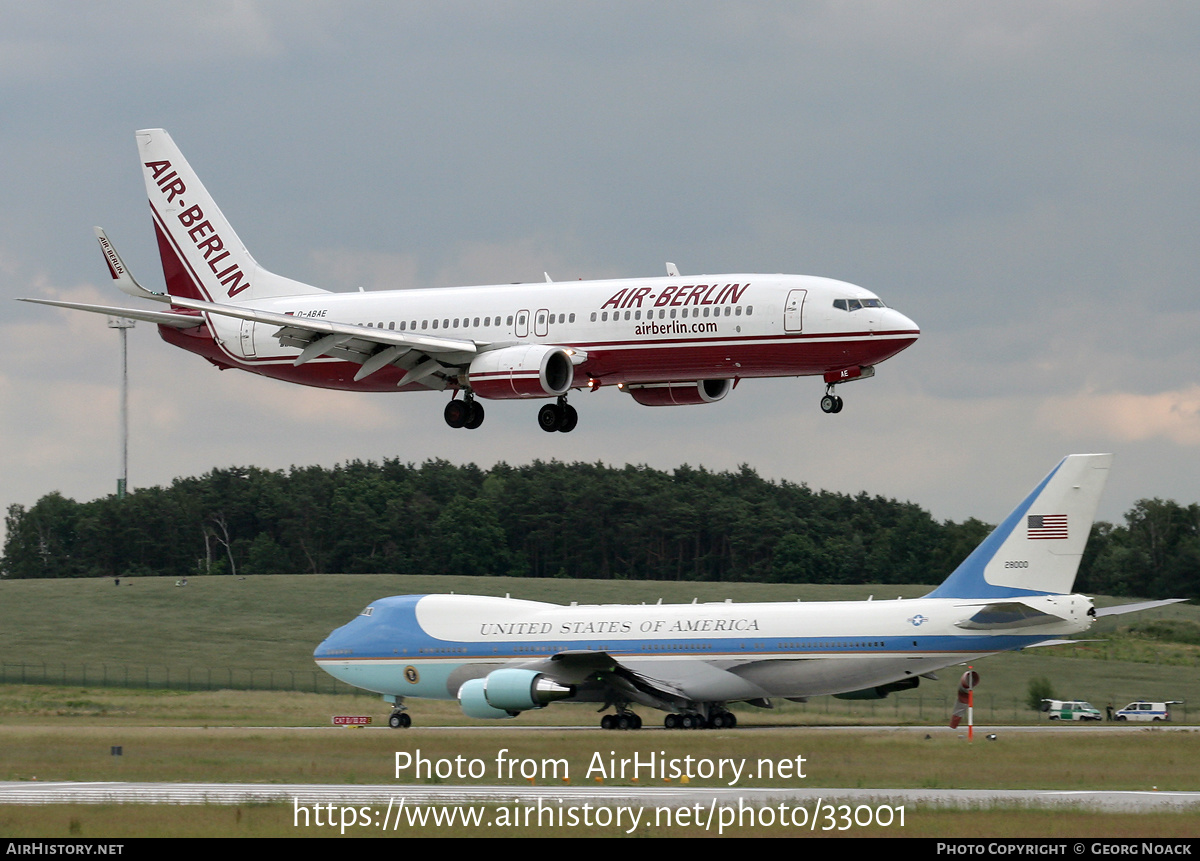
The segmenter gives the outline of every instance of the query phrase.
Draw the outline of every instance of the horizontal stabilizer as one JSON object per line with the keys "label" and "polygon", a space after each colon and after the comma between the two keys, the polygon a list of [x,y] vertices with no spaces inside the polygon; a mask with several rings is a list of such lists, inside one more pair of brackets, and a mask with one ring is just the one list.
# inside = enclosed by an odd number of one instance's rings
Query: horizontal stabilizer
{"label": "horizontal stabilizer", "polygon": [[191,315],[109,306],[41,299],[21,298],[19,301],[78,310],[147,322],[179,329],[193,328],[205,324],[202,317]]}
{"label": "horizontal stabilizer", "polygon": [[1122,605],[1104,608],[1096,608],[1094,616],[1099,617],[1121,615],[1155,608],[1185,601],[1189,599],[1176,598]]}
{"label": "horizontal stabilizer", "polygon": [[1087,640],[1065,639],[1049,639],[1029,644],[1021,647],[1021,650],[1027,650],[1033,648],[1062,645],[1078,645],[1083,643],[1100,642],[1097,640]]}

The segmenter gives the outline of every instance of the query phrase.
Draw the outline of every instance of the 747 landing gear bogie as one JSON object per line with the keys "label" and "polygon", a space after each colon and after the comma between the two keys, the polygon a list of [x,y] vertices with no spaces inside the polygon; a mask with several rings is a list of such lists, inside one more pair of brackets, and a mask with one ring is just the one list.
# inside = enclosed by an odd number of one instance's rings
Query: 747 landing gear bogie
{"label": "747 landing gear bogie", "polygon": [[576,410],[567,403],[565,397],[560,397],[556,404],[547,404],[541,407],[538,413],[538,423],[541,429],[547,432],[561,432],[568,433],[575,429],[578,423],[578,415]]}
{"label": "747 landing gear bogie", "polygon": [[477,429],[484,421],[484,407],[472,397],[468,396],[462,400],[454,399],[447,403],[444,413],[446,424],[453,428]]}
{"label": "747 landing gear bogie", "polygon": [[601,721],[601,728],[607,730],[634,730],[641,729],[642,725],[642,719],[636,714],[630,711],[622,711],[615,714],[608,714],[603,717]]}
{"label": "747 landing gear bogie", "polygon": [[664,720],[664,728],[669,729],[731,729],[737,726],[736,716],[731,712],[722,709],[718,709],[711,712],[707,718],[703,714],[695,713],[668,714]]}
{"label": "747 landing gear bogie", "polygon": [[822,411],[828,414],[835,414],[840,412],[843,407],[843,401],[841,397],[834,394],[832,387],[828,387],[826,395],[820,401]]}

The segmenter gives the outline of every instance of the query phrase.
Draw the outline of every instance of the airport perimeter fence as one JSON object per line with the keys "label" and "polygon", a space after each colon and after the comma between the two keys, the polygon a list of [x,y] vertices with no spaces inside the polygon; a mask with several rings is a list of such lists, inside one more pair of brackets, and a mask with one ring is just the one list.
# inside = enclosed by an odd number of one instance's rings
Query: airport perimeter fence
{"label": "airport perimeter fence", "polygon": [[[350,686],[315,668],[311,671],[255,668],[196,668],[98,663],[75,665],[45,662],[0,662],[0,684],[17,684],[196,691],[244,690],[353,695],[377,699],[379,695]],[[816,722],[865,720],[874,723],[921,723],[934,725],[948,723],[956,702],[955,695],[917,691],[893,694],[880,700],[844,700],[829,696],[816,697],[806,703],[784,703],[781,708],[808,716]],[[987,692],[976,692],[974,710],[976,723],[1025,724],[1048,722],[1047,714],[1030,710],[1025,698]],[[1173,723],[1189,723],[1188,704],[1184,702],[1170,706]],[[1103,713],[1107,701],[1120,708],[1134,698],[1115,694],[1097,705]],[[771,714],[751,708],[745,715]]]}
{"label": "airport perimeter fence", "polygon": [[378,695],[351,686],[334,678],[320,669],[294,670],[228,667],[222,668],[197,668],[158,666],[136,666],[102,663],[72,665],[65,663],[33,662],[0,662],[0,684],[32,684],[39,685],[180,690],[186,691],[241,690],[280,691],[326,694],[351,694],[378,697]]}

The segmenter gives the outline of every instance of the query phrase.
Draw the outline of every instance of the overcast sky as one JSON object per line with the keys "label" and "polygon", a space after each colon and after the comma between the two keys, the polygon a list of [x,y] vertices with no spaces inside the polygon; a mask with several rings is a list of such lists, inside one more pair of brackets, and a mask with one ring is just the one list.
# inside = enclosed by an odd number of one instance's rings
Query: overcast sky
{"label": "overcast sky", "polygon": [[235,464],[271,468],[385,458],[521,464],[538,458],[732,469],[745,462],[765,477],[915,501],[940,518],[998,520],[1067,452],[1114,451],[1117,459],[1100,515],[1116,521],[1141,497],[1200,500],[1200,5],[1190,2],[636,2],[157,2],[0,4],[0,434],[0,505],[31,504],[50,490],[83,500],[114,492],[118,467],[118,338],[101,317],[13,302],[19,295],[124,304],[110,284],[91,227],[103,225],[139,280],[163,289],[133,130],[167,128],[259,262],[278,273],[337,291],[582,278],[660,275],[669,259],[685,273],[786,272],[829,276],[866,286],[921,325],[920,342],[879,367],[876,378],[842,388],[843,413],[821,414],[819,378],[748,381],[715,406],[645,409],[614,389],[573,395],[581,423],[573,434],[544,434],[534,423],[538,402],[491,402],[480,431],[447,429],[443,394],[350,394],[308,389],[212,366],[165,343],[144,323],[130,333],[131,486],[146,486]]}

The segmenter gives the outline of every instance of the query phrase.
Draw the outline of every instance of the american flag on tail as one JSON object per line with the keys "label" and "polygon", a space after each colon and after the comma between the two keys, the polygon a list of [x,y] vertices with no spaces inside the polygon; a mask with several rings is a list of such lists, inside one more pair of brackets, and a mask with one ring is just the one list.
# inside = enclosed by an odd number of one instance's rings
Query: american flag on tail
{"label": "american flag on tail", "polygon": [[1068,539],[1068,516],[1064,514],[1052,514],[1050,515],[1027,515],[1027,538],[1032,539]]}

